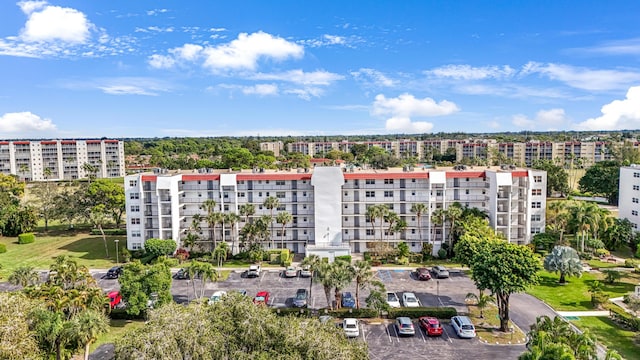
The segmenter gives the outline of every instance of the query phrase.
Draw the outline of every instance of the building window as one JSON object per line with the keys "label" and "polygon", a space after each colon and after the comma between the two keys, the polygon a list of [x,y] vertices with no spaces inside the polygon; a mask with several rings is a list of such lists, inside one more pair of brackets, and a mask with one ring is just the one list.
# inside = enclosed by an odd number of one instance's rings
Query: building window
{"label": "building window", "polygon": [[284,199],[285,197],[285,192],[276,192],[276,197],[280,199]]}
{"label": "building window", "polygon": [[414,234],[415,234],[415,229],[411,229],[411,233]]}
{"label": "building window", "polygon": [[345,209],[348,209],[348,205],[346,203],[344,206]]}
{"label": "building window", "polygon": [[392,179],[385,179],[384,182],[384,184],[393,184],[394,182],[394,180]]}
{"label": "building window", "polygon": [[258,197],[262,197],[262,192],[259,192],[258,195]]}
{"label": "building window", "polygon": [[303,204],[303,209],[307,209],[307,205],[305,204]]}
{"label": "building window", "polygon": [[639,201],[639,199],[637,198],[632,198],[632,202],[634,203],[638,203]]}
{"label": "building window", "polygon": [[133,205],[130,208],[132,213],[133,212],[139,212],[140,210],[140,206],[138,205]]}
{"label": "building window", "polygon": [[384,197],[393,197],[393,191],[384,191]]}
{"label": "building window", "polygon": [[634,172],[634,178],[639,178],[640,177],[640,173],[638,172]]}
{"label": "building window", "polygon": [[139,193],[130,193],[130,199],[139,199]]}
{"label": "building window", "polygon": [[542,176],[534,176],[534,182],[537,183],[541,183],[542,181]]}
{"label": "building window", "polygon": [[374,234],[374,230],[372,229],[366,229],[366,235],[371,236],[375,235]]}
{"label": "building window", "polygon": [[532,195],[535,196],[541,196],[542,194],[542,189],[532,189]]}
{"label": "building window", "polygon": [[413,195],[411,196],[413,196],[417,195],[416,194],[415,190],[414,192],[413,190],[411,194]]}
{"label": "building window", "polygon": [[532,208],[541,208],[541,202],[533,202],[532,204]]}
{"label": "building window", "polygon": [[465,189],[465,194],[468,195],[469,195],[469,189]]}
{"label": "building window", "polygon": [[375,191],[366,191],[366,197],[369,198],[375,197]]}
{"label": "building window", "polygon": [[640,185],[633,185],[633,190],[640,190]]}
{"label": "building window", "polygon": [[285,181],[281,180],[277,180],[276,183],[276,185],[285,185]]}
{"label": "building window", "polygon": [[141,237],[141,232],[139,231],[132,231],[131,234],[132,237]]}
{"label": "building window", "polygon": [[138,225],[136,224],[140,224],[140,218],[131,218],[131,224]]}
{"label": "building window", "polygon": [[303,197],[306,197],[307,196],[307,192],[303,192]]}
{"label": "building window", "polygon": [[632,227],[635,229],[639,228],[638,227],[636,223],[632,223]]}
{"label": "building window", "polygon": [[538,227],[532,227],[531,230],[531,234],[537,234],[541,232],[540,228]]}
{"label": "building window", "polygon": [[637,216],[638,215],[638,211],[636,210],[632,210],[631,213],[633,216]]}
{"label": "building window", "polygon": [[534,214],[532,215],[531,216],[531,221],[534,222],[541,221],[541,215],[539,214]]}
{"label": "building window", "polygon": [[130,180],[129,182],[129,186],[132,187],[136,187],[137,185],[137,180]]}
{"label": "building window", "polygon": [[140,250],[142,249],[142,245],[139,243],[133,243],[132,246],[132,250]]}
{"label": "building window", "polygon": [[245,193],[243,192],[239,192],[238,195],[238,197],[245,197]]}
{"label": "building window", "polygon": [[278,211],[284,211],[286,210],[286,206],[282,204],[280,205],[275,209]]}
{"label": "building window", "polygon": [[368,185],[373,185],[375,184],[375,180],[373,179],[366,179],[365,184]]}
{"label": "building window", "polygon": [[228,204],[225,204],[224,207],[224,211],[229,211],[230,208]]}

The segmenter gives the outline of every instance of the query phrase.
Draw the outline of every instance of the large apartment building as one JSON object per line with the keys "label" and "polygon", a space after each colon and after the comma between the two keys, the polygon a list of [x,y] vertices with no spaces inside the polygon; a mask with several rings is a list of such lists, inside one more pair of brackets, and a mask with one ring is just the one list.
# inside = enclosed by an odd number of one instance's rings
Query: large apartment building
{"label": "large apartment building", "polygon": [[86,178],[92,175],[99,178],[123,177],[125,173],[124,150],[124,143],[119,140],[107,140],[49,140],[27,141],[0,141],[0,173],[16,175],[23,180],[30,181],[57,180],[72,180]]}
{"label": "large apartment building", "polygon": [[619,187],[619,200],[618,204],[619,216],[620,219],[628,219],[632,224],[633,227],[637,232],[640,225],[640,165],[632,165],[620,168]]}
{"label": "large apartment building", "polygon": [[[523,166],[531,166],[535,160],[548,160],[567,163],[571,162],[585,166],[589,166],[599,161],[612,159],[607,147],[607,143],[602,141],[592,142],[571,141],[565,142],[532,141],[524,142],[498,142],[492,139],[472,140],[460,140],[432,139],[425,140],[362,141],[356,142],[347,141],[337,142],[296,142],[287,144],[287,151],[300,153],[311,156],[319,154],[324,154],[332,150],[337,150],[349,152],[354,144],[364,144],[369,147],[378,146],[383,148],[397,157],[415,157],[421,160],[428,160],[435,154],[441,154],[452,153],[456,155],[456,161],[461,162],[472,159],[487,162],[500,154],[511,163]],[[278,143],[261,143],[261,148],[266,149],[276,147]],[[638,143],[634,141],[633,146],[638,148]]]}
{"label": "large apartment building", "polygon": [[[414,252],[421,251],[423,241],[433,244],[435,254],[448,237],[447,225],[436,225],[431,222],[431,214],[438,209],[445,209],[455,202],[485,211],[493,228],[512,243],[528,244],[535,233],[544,232],[546,200],[546,171],[508,167],[421,169],[360,170],[329,166],[317,166],[311,170],[271,171],[260,170],[236,172],[217,170],[171,172],[164,170],[125,176],[125,189],[127,216],[127,243],[130,250],[143,248],[146,238],[174,239],[180,246],[190,230],[194,214],[206,215],[201,206],[206,199],[213,199],[216,203],[216,211],[238,213],[242,204],[254,204],[256,212],[251,217],[256,218],[271,213],[263,204],[266,198],[275,197],[280,201],[275,213],[286,211],[294,217],[282,230],[282,225],[274,222],[273,238],[278,247],[281,241],[294,253],[314,253],[330,257],[343,254],[364,252],[375,241],[406,242]],[[368,206],[384,204],[406,222],[406,228],[395,232],[388,232],[389,224],[376,219],[374,228],[366,215]],[[206,239],[213,230],[216,240],[224,239],[232,245],[237,243],[237,234],[244,224],[243,218],[233,231],[230,224],[218,225],[209,230],[206,220],[200,223],[199,236]],[[417,203],[425,204],[428,210],[420,219],[410,209]]]}

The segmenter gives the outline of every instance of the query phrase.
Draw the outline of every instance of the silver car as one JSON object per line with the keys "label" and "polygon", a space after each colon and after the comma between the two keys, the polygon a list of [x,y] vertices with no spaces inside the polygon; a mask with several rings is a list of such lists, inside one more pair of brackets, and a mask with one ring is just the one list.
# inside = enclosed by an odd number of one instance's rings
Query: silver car
{"label": "silver car", "polygon": [[448,269],[443,266],[437,265],[439,266],[434,266],[432,269],[433,277],[440,278],[449,278],[449,273]]}
{"label": "silver car", "polygon": [[415,336],[415,329],[413,324],[410,318],[408,317],[398,317],[396,320],[395,325],[399,335]]}

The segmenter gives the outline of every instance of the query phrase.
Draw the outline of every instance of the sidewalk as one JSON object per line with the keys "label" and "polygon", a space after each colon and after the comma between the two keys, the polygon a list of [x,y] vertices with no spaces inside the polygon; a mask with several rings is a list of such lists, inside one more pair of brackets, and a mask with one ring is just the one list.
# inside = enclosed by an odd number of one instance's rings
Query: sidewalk
{"label": "sidewalk", "polygon": [[557,311],[558,315],[562,316],[563,317],[599,317],[604,316],[608,317],[609,315],[609,311],[605,310],[603,311]]}

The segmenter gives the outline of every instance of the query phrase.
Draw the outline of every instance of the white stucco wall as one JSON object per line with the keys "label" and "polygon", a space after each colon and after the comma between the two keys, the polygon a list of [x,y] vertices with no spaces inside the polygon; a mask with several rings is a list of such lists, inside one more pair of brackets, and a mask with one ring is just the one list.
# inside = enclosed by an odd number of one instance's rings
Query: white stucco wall
{"label": "white stucco wall", "polygon": [[311,178],[311,183],[314,188],[314,218],[315,228],[314,230],[316,246],[337,246],[342,245],[342,187],[344,183],[344,177],[340,167],[316,167]]}

